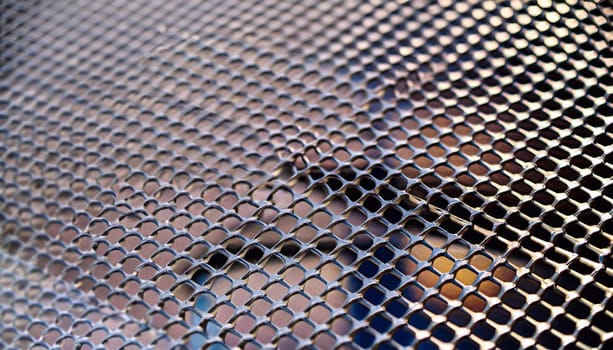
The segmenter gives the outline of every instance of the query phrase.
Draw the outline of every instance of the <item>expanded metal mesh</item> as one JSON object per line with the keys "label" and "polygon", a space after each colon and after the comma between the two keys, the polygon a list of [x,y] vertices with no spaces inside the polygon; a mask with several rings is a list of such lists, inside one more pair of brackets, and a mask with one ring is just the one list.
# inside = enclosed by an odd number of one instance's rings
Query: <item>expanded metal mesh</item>
{"label": "expanded metal mesh", "polygon": [[0,348],[62,349],[223,348],[421,348],[613,348],[611,307],[613,211],[612,6],[606,1],[419,1],[275,1],[4,1],[0,5]]}

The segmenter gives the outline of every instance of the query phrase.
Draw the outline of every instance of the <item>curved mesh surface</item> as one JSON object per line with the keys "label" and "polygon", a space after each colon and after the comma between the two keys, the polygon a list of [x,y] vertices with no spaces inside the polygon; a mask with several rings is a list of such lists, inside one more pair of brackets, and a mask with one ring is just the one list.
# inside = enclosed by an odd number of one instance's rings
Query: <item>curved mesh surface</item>
{"label": "curved mesh surface", "polygon": [[606,1],[549,0],[529,1],[350,1],[338,0],[274,1],[4,1],[0,3],[0,349],[190,349],[205,348],[354,349],[601,348],[612,348],[613,122],[612,6]]}

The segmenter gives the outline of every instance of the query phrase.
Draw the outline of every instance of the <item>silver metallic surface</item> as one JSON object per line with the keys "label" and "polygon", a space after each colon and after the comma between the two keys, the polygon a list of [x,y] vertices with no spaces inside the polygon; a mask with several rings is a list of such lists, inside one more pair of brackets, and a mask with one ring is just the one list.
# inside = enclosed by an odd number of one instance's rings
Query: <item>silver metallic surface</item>
{"label": "silver metallic surface", "polygon": [[549,0],[527,1],[383,1],[308,0],[304,1],[18,1],[0,0],[0,349],[187,349],[208,348],[351,349],[612,348],[613,128],[613,7],[607,1]]}

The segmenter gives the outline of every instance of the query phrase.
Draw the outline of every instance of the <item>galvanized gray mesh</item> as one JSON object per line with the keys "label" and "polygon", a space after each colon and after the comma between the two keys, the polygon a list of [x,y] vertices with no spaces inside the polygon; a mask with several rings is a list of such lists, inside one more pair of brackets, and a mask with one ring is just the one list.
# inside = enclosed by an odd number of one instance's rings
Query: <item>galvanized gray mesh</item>
{"label": "galvanized gray mesh", "polygon": [[612,6],[606,1],[383,1],[98,1],[4,1],[0,2],[0,348],[12,349],[271,348],[347,349],[450,348],[612,348],[612,342],[613,114]]}

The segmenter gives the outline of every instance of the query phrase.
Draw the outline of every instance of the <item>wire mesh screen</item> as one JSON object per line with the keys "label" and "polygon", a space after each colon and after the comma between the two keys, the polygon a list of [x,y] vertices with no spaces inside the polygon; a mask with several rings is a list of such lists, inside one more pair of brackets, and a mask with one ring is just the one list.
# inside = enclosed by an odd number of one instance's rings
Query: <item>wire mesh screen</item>
{"label": "wire mesh screen", "polygon": [[606,1],[452,1],[327,1],[1,1],[0,15],[0,348],[5,349],[261,349],[343,349],[612,348],[613,122],[612,5]]}

